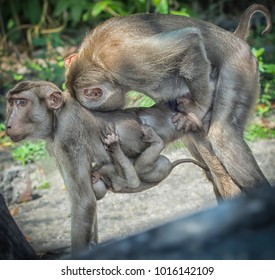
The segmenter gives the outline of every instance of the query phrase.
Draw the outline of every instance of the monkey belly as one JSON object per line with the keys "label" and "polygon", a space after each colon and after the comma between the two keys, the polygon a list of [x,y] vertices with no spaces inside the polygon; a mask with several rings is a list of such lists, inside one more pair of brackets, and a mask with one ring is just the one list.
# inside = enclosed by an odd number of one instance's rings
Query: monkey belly
{"label": "monkey belly", "polygon": [[190,98],[191,96],[190,91],[183,77],[180,77],[176,75],[174,75],[161,79],[163,80],[156,82],[152,87],[152,83],[148,86],[144,86],[138,89],[137,90],[144,93],[145,94],[152,98],[157,103],[165,101],[175,100],[179,97],[183,97]]}

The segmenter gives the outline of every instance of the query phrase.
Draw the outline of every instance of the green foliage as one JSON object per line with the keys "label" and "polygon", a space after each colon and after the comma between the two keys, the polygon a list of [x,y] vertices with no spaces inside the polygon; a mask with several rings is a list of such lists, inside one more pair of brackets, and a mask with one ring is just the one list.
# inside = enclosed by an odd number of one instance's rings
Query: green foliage
{"label": "green foliage", "polygon": [[9,137],[7,136],[6,135],[4,131],[5,131],[5,125],[4,123],[0,123],[0,145],[6,146],[10,146],[11,145]]}
{"label": "green foliage", "polygon": [[36,187],[36,189],[41,190],[50,189],[50,187],[51,187],[49,182],[47,181],[44,182],[40,184],[40,185]]}
{"label": "green foliage", "polygon": [[261,80],[262,88],[261,95],[258,101],[258,103],[262,105],[261,106],[257,106],[257,111],[258,115],[262,117],[267,115],[271,111],[272,107],[272,102],[270,101],[275,100],[275,64],[265,62],[263,57],[265,50],[264,48],[257,49],[253,48],[252,51],[255,56],[258,60],[259,64],[259,70],[261,74],[262,82]]}
{"label": "green foliage", "polygon": [[274,129],[270,129],[266,127],[262,127],[256,124],[251,124],[253,125],[250,125],[245,133],[245,139],[248,141],[253,141],[251,142],[261,139],[268,139],[275,138],[275,131]]}
{"label": "green foliage", "polygon": [[4,123],[0,123],[0,132],[6,131],[5,130],[5,124]]}
{"label": "green foliage", "polygon": [[32,60],[28,60],[24,63],[27,68],[32,74],[32,75],[36,77],[36,79],[50,81],[58,85],[59,85],[63,82],[64,78],[64,61],[62,57],[61,56],[57,56],[54,60],[44,59]]}
{"label": "green foliage", "polygon": [[161,14],[167,14],[169,12],[169,8],[168,1],[166,0],[154,0],[152,1],[156,8],[156,12],[160,13]]}
{"label": "green foliage", "polygon": [[46,156],[47,154],[45,147],[45,142],[41,141],[39,141],[35,143],[30,142],[26,142],[17,147],[12,151],[12,155],[14,159],[20,163],[20,164],[25,165],[28,163],[34,162],[39,160]]}
{"label": "green foliage", "polygon": [[134,91],[130,91],[127,95],[127,107],[150,107],[155,104],[154,100],[147,96],[141,93]]}
{"label": "green foliage", "polygon": [[62,32],[67,31],[77,26],[81,28],[87,26],[93,26],[113,16],[124,15],[128,15],[134,13],[149,12],[153,12],[165,14],[170,12],[181,15],[189,15],[188,10],[186,6],[175,0],[133,0],[125,1],[111,0],[97,1],[83,0],[79,1],[75,0],[61,0],[57,1],[53,0],[14,0],[10,1],[5,1],[1,5],[0,18],[3,19],[0,23],[1,40],[1,45],[6,45],[10,41],[19,44],[23,42],[28,43],[30,49],[41,47],[54,47],[63,45],[64,38],[68,39],[68,36],[62,36]]}
{"label": "green foliage", "polygon": [[[23,65],[14,65],[14,68],[9,68],[6,71],[5,67],[2,67],[2,81],[3,85],[6,89],[10,89],[12,87],[17,83],[25,79],[30,79],[43,80],[50,81],[61,87],[64,81],[64,70],[65,72],[64,63],[64,59],[60,55],[56,54],[56,56],[52,59],[46,57],[46,54],[44,54],[38,58],[32,58],[34,59],[27,58],[24,60]],[[23,73],[17,73],[19,66],[22,72]]]}

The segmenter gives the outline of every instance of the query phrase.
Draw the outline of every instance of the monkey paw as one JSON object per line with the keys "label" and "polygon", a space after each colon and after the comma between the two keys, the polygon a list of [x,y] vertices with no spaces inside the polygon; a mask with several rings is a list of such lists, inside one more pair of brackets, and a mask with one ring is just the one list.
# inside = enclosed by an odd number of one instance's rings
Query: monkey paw
{"label": "monkey paw", "polygon": [[92,183],[94,184],[98,182],[101,178],[101,176],[99,172],[93,172],[92,175]]}
{"label": "monkey paw", "polygon": [[145,125],[141,125],[141,128],[144,135],[143,136],[142,141],[148,143],[152,143],[157,142],[160,138],[151,126]]}
{"label": "monkey paw", "polygon": [[119,139],[118,134],[117,134],[113,132],[111,133],[106,135],[104,139],[103,138],[103,142],[107,148],[109,148],[113,145],[117,143],[118,143]]}
{"label": "monkey paw", "polygon": [[173,118],[173,123],[175,123],[177,130],[179,130],[183,129],[185,133],[192,132],[197,132],[203,128],[203,125],[201,121],[195,114],[191,113],[177,113]]}

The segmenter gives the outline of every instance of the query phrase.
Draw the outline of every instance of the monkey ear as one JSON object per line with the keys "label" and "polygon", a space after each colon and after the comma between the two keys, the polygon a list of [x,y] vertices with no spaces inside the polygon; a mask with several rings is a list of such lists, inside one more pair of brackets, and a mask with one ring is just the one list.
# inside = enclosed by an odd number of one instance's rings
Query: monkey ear
{"label": "monkey ear", "polygon": [[97,101],[98,100],[102,97],[103,93],[103,91],[101,87],[92,87],[90,88],[85,88],[83,89],[83,93],[85,97],[85,98],[90,99]]}
{"label": "monkey ear", "polygon": [[46,100],[47,107],[52,110],[56,110],[60,108],[63,104],[63,99],[62,92],[57,92],[59,91],[55,92],[54,92],[49,95]]}
{"label": "monkey ear", "polygon": [[74,60],[77,58],[77,53],[73,53],[75,54],[72,54],[64,59],[64,64],[66,69],[69,68],[70,65],[73,61]]}

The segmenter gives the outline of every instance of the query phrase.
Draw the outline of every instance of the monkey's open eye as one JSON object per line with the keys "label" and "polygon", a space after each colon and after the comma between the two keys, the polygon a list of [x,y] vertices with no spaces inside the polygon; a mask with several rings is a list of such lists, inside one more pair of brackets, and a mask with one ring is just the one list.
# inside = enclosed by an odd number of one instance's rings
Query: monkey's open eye
{"label": "monkey's open eye", "polygon": [[28,103],[29,102],[25,99],[17,99],[16,101],[16,105],[19,107],[26,107]]}

